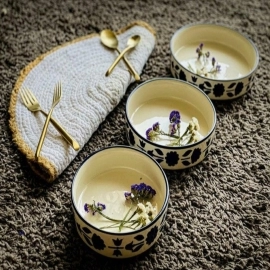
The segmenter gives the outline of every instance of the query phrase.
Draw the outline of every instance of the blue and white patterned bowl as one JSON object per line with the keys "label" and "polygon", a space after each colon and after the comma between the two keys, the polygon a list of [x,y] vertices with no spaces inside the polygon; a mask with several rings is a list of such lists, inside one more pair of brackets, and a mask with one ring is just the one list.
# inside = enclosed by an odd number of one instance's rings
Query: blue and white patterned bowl
{"label": "blue and white patterned bowl", "polygon": [[[258,66],[259,60],[259,54],[257,49],[252,41],[236,31],[224,26],[212,24],[189,24],[177,30],[172,37],[170,42],[171,58],[171,71],[174,78],[189,82],[197,86],[207,94],[210,99],[215,100],[229,100],[237,98],[245,94],[252,88],[254,79],[254,74]],[[199,74],[202,66],[200,61],[198,61],[196,49],[201,45],[199,44],[203,44],[203,48],[205,52],[210,51],[210,56],[207,61],[208,71],[212,68],[211,61],[213,56],[217,64],[221,67],[220,72],[216,73]]]}
{"label": "blue and white patterned bowl", "polygon": [[[173,78],[156,78],[147,81],[137,86],[130,95],[126,104],[126,124],[127,138],[130,145],[144,151],[154,158],[164,169],[174,170],[183,169],[193,166],[201,162],[209,153],[213,138],[216,125],[216,112],[213,104],[206,94],[197,87],[189,83]],[[164,121],[166,126],[169,121],[169,113],[174,110],[178,110],[181,115],[181,130],[185,129],[192,117],[196,117],[199,120],[201,137],[199,141],[187,145],[179,146],[170,146],[165,142],[148,140],[146,134],[149,127],[156,122]]]}
{"label": "blue and white patterned bowl", "polygon": [[[148,250],[156,243],[162,232],[165,221],[168,206],[169,196],[169,187],[167,178],[161,166],[148,154],[130,146],[123,146],[119,145],[105,148],[95,152],[87,158],[78,169],[73,180],[71,191],[72,206],[78,234],[87,246],[96,252],[107,257],[119,259],[133,257],[143,253]],[[114,218],[122,219],[126,214],[129,207],[124,195],[125,191],[130,191],[131,185],[141,183],[150,186],[156,191],[153,204],[157,205],[157,214],[154,219],[143,227],[132,230],[126,228],[119,232],[118,228],[101,228],[105,225],[111,224],[97,213],[94,215],[85,211],[85,203],[99,202],[107,205],[103,213]]]}

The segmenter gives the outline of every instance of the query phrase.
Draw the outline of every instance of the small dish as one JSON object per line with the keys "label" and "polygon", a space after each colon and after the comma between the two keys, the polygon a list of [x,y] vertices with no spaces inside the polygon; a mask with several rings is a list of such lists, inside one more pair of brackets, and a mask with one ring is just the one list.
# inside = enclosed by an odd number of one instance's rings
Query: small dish
{"label": "small dish", "polygon": [[[126,107],[127,138],[130,145],[145,151],[159,162],[163,169],[168,169],[172,170],[179,169],[184,169],[195,165],[202,161],[208,154],[213,140],[216,123],[216,111],[211,101],[205,93],[197,87],[189,83],[173,78],[156,78],[148,81],[141,84],[134,89],[127,100]],[[180,126],[181,134],[188,128],[193,116],[198,120],[200,127],[198,141],[185,145],[171,146],[171,138],[167,136],[168,140],[159,135],[158,140],[151,141],[147,136],[147,132],[155,123],[159,122],[161,130],[167,130],[172,126],[169,122],[169,116],[172,111],[176,111],[180,112],[181,120]]]}
{"label": "small dish", "polygon": [[[161,166],[148,154],[130,146],[124,146],[118,145],[105,148],[95,152],[86,159],[79,168],[76,173],[72,185],[72,204],[77,230],[80,237],[91,249],[100,254],[112,258],[128,258],[136,256],[151,248],[160,237],[165,220],[168,205],[169,195],[169,187],[167,178]],[[155,215],[147,214],[147,222],[142,226],[142,222],[141,216],[135,215],[132,219],[134,223],[129,222],[123,223],[116,221],[109,220],[100,213],[103,213],[111,218],[119,220],[128,220],[131,215],[138,205],[138,203],[131,207],[130,201],[125,196],[131,189],[133,194],[139,194],[138,189],[143,192],[155,191],[155,195],[149,197],[145,196],[143,203],[151,202],[155,209]],[[100,212],[96,211],[98,205],[103,205],[107,207]],[[136,185],[135,191],[134,193],[134,185]]]}
{"label": "small dish", "polygon": [[[212,24],[191,24],[183,27],[176,31],[172,37],[170,42],[171,60],[171,70],[173,77],[189,82],[196,85],[208,95],[211,100],[227,100],[234,99],[243,95],[251,89],[253,84],[254,74],[258,66],[259,60],[259,54],[257,49],[252,41],[236,31],[224,26]],[[210,55],[206,55],[209,51]]]}

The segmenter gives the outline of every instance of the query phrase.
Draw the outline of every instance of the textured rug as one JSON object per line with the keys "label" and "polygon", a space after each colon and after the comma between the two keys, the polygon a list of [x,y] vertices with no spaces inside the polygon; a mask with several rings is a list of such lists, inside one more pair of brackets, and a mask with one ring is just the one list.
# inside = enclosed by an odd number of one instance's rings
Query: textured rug
{"label": "textured rug", "polygon": [[[269,151],[270,121],[270,58],[269,54],[270,34],[270,2],[266,0],[189,1],[149,0],[140,1],[74,0],[66,1],[44,0],[0,0],[0,80],[1,84],[0,107],[0,137],[1,141],[0,188],[0,269],[20,269],[169,269],[270,269],[270,156]],[[115,261],[104,258],[91,251],[81,240],[77,234],[71,208],[70,189],[75,172],[83,160],[92,152],[106,146],[118,144],[126,144],[124,111],[127,98],[138,82],[132,83],[118,106],[111,112],[64,172],[50,185],[37,177],[30,168],[24,157],[13,142],[9,124],[9,106],[11,93],[21,70],[40,55],[66,42],[93,33],[97,33],[106,28],[117,30],[135,20],[143,20],[152,26],[157,34],[157,44],[145,66],[141,75],[142,82],[150,78],[170,76],[170,57],[169,42],[173,33],[183,25],[194,22],[206,22],[223,24],[241,32],[254,41],[260,53],[260,63],[256,73],[255,84],[249,93],[239,99],[228,102],[214,102],[217,113],[217,124],[216,135],[211,152],[205,161],[194,167],[183,171],[166,171],[169,180],[171,195],[166,223],[163,234],[153,248],[145,254],[130,260]]]}

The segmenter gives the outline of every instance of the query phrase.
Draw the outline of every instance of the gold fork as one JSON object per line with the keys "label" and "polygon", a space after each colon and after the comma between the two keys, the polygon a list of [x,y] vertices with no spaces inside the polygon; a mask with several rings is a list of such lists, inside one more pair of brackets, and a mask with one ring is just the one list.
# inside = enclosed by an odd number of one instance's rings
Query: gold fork
{"label": "gold fork", "polygon": [[54,108],[59,102],[61,98],[62,94],[62,87],[61,83],[57,83],[55,87],[54,92],[53,100],[51,108],[48,114],[42,131],[37,148],[35,155],[36,160],[39,157],[42,146],[47,132],[49,122]]}
{"label": "gold fork", "polygon": [[[47,113],[44,111],[42,109],[38,101],[30,89],[23,87],[22,86],[20,93],[24,104],[30,111],[35,112],[39,111],[44,115],[47,117]],[[63,137],[74,149],[75,150],[79,150],[80,147],[77,141],[69,135],[67,131],[52,117],[51,116],[50,121],[53,125]]]}

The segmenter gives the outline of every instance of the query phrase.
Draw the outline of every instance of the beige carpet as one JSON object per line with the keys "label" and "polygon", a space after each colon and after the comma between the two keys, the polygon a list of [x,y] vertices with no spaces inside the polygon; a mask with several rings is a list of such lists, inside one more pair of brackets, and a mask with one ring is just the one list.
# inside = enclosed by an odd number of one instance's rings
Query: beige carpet
{"label": "beige carpet", "polygon": [[[270,160],[269,149],[270,126],[270,58],[269,54],[270,36],[270,2],[266,0],[187,1],[151,0],[140,1],[74,0],[66,1],[44,0],[0,0],[0,80],[1,84],[0,107],[0,140],[1,144],[0,159],[0,269],[10,270],[17,269],[75,269],[203,269],[270,269]],[[141,75],[142,81],[159,76],[171,76],[169,42],[172,35],[179,27],[192,22],[206,22],[223,24],[241,32],[254,41],[260,53],[260,63],[256,73],[255,84],[249,93],[237,100],[228,102],[215,102],[217,113],[217,121],[216,137],[209,157],[202,163],[191,169],[167,172],[171,190],[171,198],[164,233],[151,251],[132,260],[114,261],[96,255],[82,242],[76,231],[71,208],[70,189],[74,173],[84,159],[92,152],[105,146],[117,144],[127,144],[125,133],[125,103],[129,94],[138,83],[132,83],[118,106],[113,110],[70,165],[52,185],[48,185],[34,174],[23,156],[12,141],[12,135],[9,126],[9,105],[11,93],[21,70],[40,55],[68,41],[93,33],[97,33],[106,28],[117,30],[136,20],[143,20],[152,26],[157,32],[157,44]]]}

